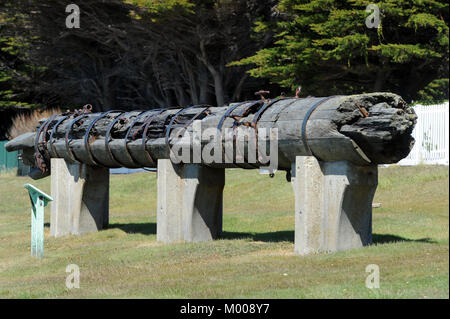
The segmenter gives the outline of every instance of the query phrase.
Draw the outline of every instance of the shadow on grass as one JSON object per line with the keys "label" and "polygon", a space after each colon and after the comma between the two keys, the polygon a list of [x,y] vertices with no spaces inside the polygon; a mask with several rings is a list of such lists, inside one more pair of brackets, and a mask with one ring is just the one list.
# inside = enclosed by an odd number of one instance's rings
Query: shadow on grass
{"label": "shadow on grass", "polygon": [[156,233],[156,223],[129,223],[123,224],[119,223],[109,224],[108,229],[112,229],[117,228],[129,234],[133,234],[138,233],[145,235],[155,235]]}
{"label": "shadow on grass", "polygon": [[[285,241],[293,243],[295,235],[293,231],[282,231],[262,233],[231,232],[224,231],[221,237],[223,239],[244,239],[249,238],[254,241],[273,242],[281,242]],[[398,242],[409,242],[432,243],[437,243],[430,238],[410,239],[390,234],[372,234],[373,244],[397,243]]]}
{"label": "shadow on grass", "polygon": [[[267,232],[260,233],[238,232],[223,231],[220,239],[227,239],[231,240],[236,239],[250,239],[254,241],[269,242],[289,242],[293,243],[295,234],[293,230],[289,230],[285,231]],[[131,234],[156,235],[156,223],[115,223],[109,225],[109,229],[117,228],[127,233]],[[403,242],[405,242],[437,243],[430,238],[412,239],[402,237],[390,234],[372,234],[373,244],[381,244]]]}
{"label": "shadow on grass", "polygon": [[411,239],[406,238],[390,234],[373,234],[372,236],[373,242],[373,244],[398,243],[396,242],[412,242],[431,243],[435,243],[437,242],[431,239],[432,238]]}
{"label": "shadow on grass", "polygon": [[278,231],[274,232],[256,233],[237,232],[233,232],[223,231],[221,239],[244,239],[249,238],[254,241],[271,242],[294,242],[294,230],[290,231]]}
{"label": "shadow on grass", "polygon": [[[284,231],[261,233],[234,232],[233,232],[224,231],[219,239],[244,239],[249,238],[255,241],[274,242],[278,242],[285,241],[294,242],[294,231]],[[156,235],[156,223],[114,223],[109,225],[109,229],[117,228],[127,233],[132,234],[139,233],[145,235]]]}

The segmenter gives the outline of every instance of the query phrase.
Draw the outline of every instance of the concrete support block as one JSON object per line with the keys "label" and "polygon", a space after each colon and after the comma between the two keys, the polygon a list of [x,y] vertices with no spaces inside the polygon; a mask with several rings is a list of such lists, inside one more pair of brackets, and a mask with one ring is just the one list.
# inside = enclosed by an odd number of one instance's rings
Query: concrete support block
{"label": "concrete support block", "polygon": [[372,242],[372,202],[378,182],[377,166],[356,166],[348,162],[319,162],[314,156],[298,156],[292,167],[292,182],[295,198],[295,253],[302,255],[317,252],[332,252],[362,247]]}
{"label": "concrete support block", "polygon": [[225,170],[206,167],[196,164],[189,164],[179,165],[163,159],[158,161],[157,193],[157,240],[163,242],[185,241],[190,242],[209,241],[219,237],[222,230],[222,220],[223,190],[225,182]]}
{"label": "concrete support block", "polygon": [[54,200],[51,204],[51,211],[50,232],[51,236],[58,237],[70,234],[81,234],[98,231],[107,227],[109,222],[109,169],[89,166],[84,164],[73,163],[68,163],[63,159],[51,158],[51,195]]}

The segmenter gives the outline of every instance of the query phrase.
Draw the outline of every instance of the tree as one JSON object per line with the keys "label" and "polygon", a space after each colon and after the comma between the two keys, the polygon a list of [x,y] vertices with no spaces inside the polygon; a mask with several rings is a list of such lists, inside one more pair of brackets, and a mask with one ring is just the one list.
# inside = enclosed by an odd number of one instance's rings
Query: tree
{"label": "tree", "polygon": [[96,111],[104,111],[112,108],[133,109],[148,107],[155,101],[149,96],[153,93],[145,90],[147,81],[141,78],[139,68],[142,64],[139,53],[143,51],[142,44],[139,39],[143,38],[145,44],[146,38],[137,32],[133,24],[134,20],[129,15],[131,7],[118,0],[105,2],[101,0],[86,0],[79,4],[81,13],[80,18],[81,28],[66,28],[66,18],[70,14],[66,12],[67,1],[57,0],[46,0],[42,1],[30,0],[16,5],[16,9],[29,14],[30,25],[34,38],[34,45],[30,49],[30,56],[35,63],[44,67],[46,71],[41,81],[40,90],[47,98],[43,103],[47,105],[58,106],[62,108],[78,108],[82,105],[89,103],[93,105]]}
{"label": "tree", "polygon": [[[172,87],[177,100],[183,104],[188,101],[195,104],[202,103],[210,103],[218,105],[245,97],[250,98],[254,97],[254,91],[265,82],[248,79],[245,67],[226,67],[229,63],[253,53],[267,42],[267,37],[252,38],[251,27],[257,19],[269,17],[271,6],[275,1],[270,0],[261,1],[251,0],[173,0],[169,1],[149,0],[128,0],[142,9],[138,17],[148,22],[146,29],[153,41],[149,49],[154,59],[153,69],[157,77],[157,83],[162,88]],[[209,88],[214,88],[212,93]]]}
{"label": "tree", "polygon": [[271,29],[275,32],[273,45],[233,64],[236,65],[257,65],[248,72],[253,76],[266,78],[285,87],[293,89],[301,83],[305,95],[321,95],[346,94],[379,91],[390,91],[402,95],[405,100],[412,101],[422,97],[434,95],[436,99],[448,99],[449,34],[448,21],[448,2],[441,0],[386,0],[375,3],[380,13],[379,28],[367,28],[366,23],[369,13],[364,9],[373,1],[357,0],[281,0],[277,8],[279,19],[274,22],[270,21],[260,22],[255,27],[256,33],[264,33]]}
{"label": "tree", "polygon": [[30,34],[25,27],[27,23],[27,16],[22,14],[17,14],[14,9],[14,1],[0,0],[0,6],[2,9],[0,12],[0,107],[31,107],[36,106],[37,99],[35,97],[37,82],[41,70],[32,64],[26,52],[30,44]]}
{"label": "tree", "polygon": [[[267,80],[250,78],[246,72],[248,66],[227,67],[228,63],[255,53],[270,37],[252,37],[251,27],[257,19],[268,17],[273,0],[258,1],[254,0],[110,0],[86,0],[79,3],[81,28],[67,28],[65,24],[68,14],[66,10],[67,0],[15,0],[11,15],[27,17],[26,27],[31,44],[21,50],[41,71],[35,96],[39,98],[42,105],[66,108],[79,107],[83,104],[91,103],[96,111],[111,109],[134,109],[207,103],[220,105],[235,100],[254,98],[254,92],[266,86]],[[17,26],[13,32],[22,33]]]}

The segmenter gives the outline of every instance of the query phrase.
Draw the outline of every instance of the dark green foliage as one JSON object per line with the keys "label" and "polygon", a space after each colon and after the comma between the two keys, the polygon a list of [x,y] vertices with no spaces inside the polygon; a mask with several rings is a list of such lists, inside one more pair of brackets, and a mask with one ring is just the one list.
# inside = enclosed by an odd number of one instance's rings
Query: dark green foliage
{"label": "dark green foliage", "polygon": [[14,10],[13,1],[8,1],[0,0],[0,97],[0,108],[11,107],[33,107],[35,100],[33,96],[35,92],[36,76],[39,71],[30,61],[29,56],[25,53],[30,44],[30,37],[29,33],[24,27],[27,23],[27,17],[19,13]]}
{"label": "dark green foliage", "polygon": [[[366,19],[370,12],[365,12],[366,6],[373,1],[358,0],[342,1],[320,0],[281,0],[277,8],[279,19],[275,22],[260,22],[255,29],[259,34],[273,29],[275,33],[273,46],[259,51],[257,54],[242,60],[235,64],[242,65],[250,64],[257,65],[249,73],[254,76],[268,78],[284,87],[293,89],[301,83],[304,89],[304,94],[318,95],[345,94],[378,91],[389,91],[398,93],[410,102],[421,98],[437,100],[448,98],[448,51],[449,47],[448,2],[443,0],[388,0],[374,3],[380,8],[381,22],[378,28],[367,28]],[[443,89],[442,83],[447,83],[447,91],[439,91],[438,86]],[[438,82],[432,82],[438,79],[443,79]]]}
{"label": "dark green foliage", "polygon": [[449,81],[448,77],[443,79],[436,79],[431,82],[424,88],[418,92],[418,96],[416,102],[421,103],[427,105],[441,103],[445,101],[445,100],[449,100]]}
{"label": "dark green foliage", "polygon": [[150,0],[129,0],[141,9],[140,18],[147,23],[145,26],[153,41],[149,49],[153,54],[155,60],[153,70],[159,77],[154,82],[163,87],[172,87],[177,101],[182,105],[189,101],[194,104],[203,103],[222,105],[227,102],[239,100],[243,98],[255,98],[254,92],[260,90],[265,83],[260,80],[250,79],[246,73],[247,67],[225,67],[231,62],[254,53],[265,44],[266,40],[252,38],[252,26],[257,19],[268,18],[274,1],[270,0],[206,0],[174,0],[168,1]]}
{"label": "dark green foliage", "polygon": [[264,87],[265,79],[249,79],[245,72],[249,68],[243,67],[226,68],[227,63],[254,53],[263,46],[251,38],[251,28],[256,18],[270,12],[272,0],[259,1],[249,0],[186,1],[182,0],[160,1],[85,0],[79,3],[81,28],[69,29],[65,27],[67,0],[17,0],[15,7],[16,14],[26,14],[33,38],[33,46],[29,48],[29,55],[35,64],[43,67],[45,71],[40,80],[39,93],[47,98],[43,104],[65,108],[79,107],[89,102],[98,111],[110,109],[132,109],[205,103],[220,104],[245,97],[254,99],[254,92]]}
{"label": "dark green foliage", "polygon": [[[448,4],[444,0],[384,1],[377,3],[381,9],[381,28],[366,28],[365,21],[369,13],[364,10],[371,1],[357,0],[281,0],[277,6],[277,0],[109,0],[85,0],[78,3],[81,10],[81,29],[69,29],[65,27],[67,0],[0,0],[0,107],[8,106],[77,108],[86,103],[92,103],[96,111],[114,108],[131,109],[204,103],[221,104],[232,101],[255,98],[254,92],[260,89],[270,89],[272,97],[280,93],[279,85],[288,93],[301,83],[304,95],[325,95],[388,91],[399,93],[407,100],[435,103],[448,98]],[[251,67],[250,75],[245,72]]]}

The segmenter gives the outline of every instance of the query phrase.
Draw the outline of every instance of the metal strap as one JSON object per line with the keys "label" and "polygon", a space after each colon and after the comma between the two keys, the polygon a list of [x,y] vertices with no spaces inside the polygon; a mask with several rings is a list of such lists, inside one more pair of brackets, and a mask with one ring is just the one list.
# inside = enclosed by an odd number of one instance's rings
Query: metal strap
{"label": "metal strap", "polygon": [[148,139],[147,134],[150,125],[155,118],[163,113],[169,109],[167,108],[165,109],[161,109],[160,112],[157,113],[153,115],[146,119],[143,129],[142,140],[142,149],[144,153],[147,157],[147,159],[154,164],[155,164],[155,162],[153,158],[149,152],[147,151],[146,144]]}
{"label": "metal strap", "polygon": [[146,115],[151,112],[152,112],[156,111],[153,109],[151,110],[145,111],[137,115],[133,120],[130,125],[129,129],[128,129],[124,138],[124,145],[125,153],[130,161],[136,166],[140,166],[142,165],[135,161],[128,148],[128,138],[132,129],[137,121],[142,117]]}
{"label": "metal strap", "polygon": [[84,118],[89,116],[89,114],[84,113],[78,116],[70,122],[66,131],[65,138],[65,143],[67,152],[69,156],[72,161],[80,163],[81,162],[77,159],[75,157],[70,147],[70,141],[69,139],[71,130],[72,130],[74,124],[80,120]]}
{"label": "metal strap", "polygon": [[221,132],[221,129],[226,118],[229,117],[232,112],[237,108],[242,105],[249,103],[256,103],[260,101],[247,101],[245,102],[239,103],[235,105],[228,108],[220,120],[217,127],[218,131]]}
{"label": "metal strap", "polygon": [[290,98],[277,98],[279,99],[275,99],[266,104],[261,107],[255,115],[252,121],[253,126],[255,127],[255,126],[264,112],[271,106],[279,101],[288,99]]}
{"label": "metal strap", "polygon": [[[265,103],[265,100],[260,100],[248,106],[243,110],[239,116],[241,118],[248,115],[249,110],[255,105],[259,103],[263,103],[256,113],[255,112],[255,116],[264,109],[268,106],[276,102],[277,101],[276,99],[273,103],[268,100],[267,99],[267,103]],[[233,123],[232,129],[233,127],[233,135],[235,134],[234,133],[237,128],[238,123],[240,123],[239,120],[238,120]],[[258,166],[254,163],[248,163],[250,162],[245,163],[245,153],[243,156],[245,164],[249,165],[254,168],[258,168]],[[236,155],[241,155],[237,146],[236,148]],[[239,167],[243,168],[245,168],[240,165],[238,165]]]}
{"label": "metal strap", "polygon": [[113,112],[121,112],[117,110],[110,110],[102,113],[93,120],[88,127],[86,131],[83,139],[84,141],[84,146],[92,165],[96,165],[103,166],[105,165],[100,165],[95,159],[91,151],[89,139],[90,133],[95,124],[102,118],[107,115]]}
{"label": "metal strap", "polygon": [[173,124],[178,117],[180,115],[186,111],[197,107],[206,106],[209,108],[210,106],[205,104],[201,104],[199,105],[193,105],[186,108],[183,108],[181,109],[173,115],[171,119],[167,128],[166,127],[165,138],[166,144],[169,148],[170,147],[169,140],[169,138],[172,127]]}
{"label": "metal strap", "polygon": [[259,101],[255,101],[255,103],[253,103],[245,107],[239,115],[237,115],[238,118],[242,118],[248,115],[251,108],[256,105],[262,103],[261,107],[263,107],[265,104],[264,100],[257,100]]}
{"label": "metal strap", "polygon": [[47,119],[46,120],[43,124],[42,123],[38,130],[35,137],[35,141],[34,145],[35,151],[36,153],[40,152],[38,148],[39,146],[40,134],[41,136],[42,131],[47,124],[48,123],[52,120],[52,117],[51,117]]}
{"label": "metal strap", "polygon": [[298,101],[298,98],[281,98],[274,100],[271,102],[262,107],[255,115],[252,121],[252,127],[254,128],[255,134],[255,147],[257,152],[258,160],[259,161],[260,154],[258,144],[258,130],[257,126],[258,122],[262,115],[268,108],[269,107],[282,100],[292,99],[293,101],[287,104],[283,109],[289,106]]}
{"label": "metal strap", "polygon": [[71,116],[69,115],[65,115],[67,116],[64,116],[60,119],[57,122],[53,127],[50,134],[49,141],[50,147],[52,151],[54,157],[59,158],[59,154],[58,154],[54,145],[54,141],[53,137],[56,132],[58,126],[65,120],[69,117]]}
{"label": "metal strap", "polygon": [[[49,118],[39,127],[37,134],[36,132],[34,148],[35,152],[34,156],[37,167],[42,171],[40,172],[45,172],[48,167],[44,167],[39,164],[40,162],[39,158],[40,158],[44,161],[46,160],[45,159],[39,148],[40,140],[40,136],[43,131],[43,129],[46,133],[49,123],[57,116],[53,116]],[[47,162],[44,163],[48,164]]]}
{"label": "metal strap", "polygon": [[124,167],[124,165],[117,160],[113,154],[110,147],[109,143],[111,131],[114,126],[125,113],[125,111],[120,111],[123,113],[119,115],[118,115],[109,125],[105,134],[105,148],[108,152],[110,159],[115,165],[120,167]]}
{"label": "metal strap", "polygon": [[184,125],[183,129],[186,130],[201,114],[206,113],[207,115],[207,111],[212,107],[210,106],[208,106],[206,107],[195,115]]}
{"label": "metal strap", "polygon": [[[227,157],[227,155],[225,151],[225,146],[223,142],[222,144],[222,127],[226,118],[231,116],[232,112],[239,107],[245,104],[249,103],[251,104],[244,109],[248,109],[261,102],[261,101],[257,100],[259,101],[248,101],[240,103],[228,108],[222,117],[218,124],[217,130],[218,130],[219,135],[218,137],[220,141],[222,149],[222,153]],[[245,167],[239,163],[233,163],[236,165],[241,168],[245,169],[248,167]],[[234,128],[236,121],[233,124],[233,128]]]}
{"label": "metal strap", "polygon": [[306,113],[302,123],[301,132],[303,144],[309,156],[312,156],[313,154],[308,144],[306,131],[307,123],[309,119],[312,114],[317,108],[319,106],[323,103],[333,98],[338,97],[338,95],[334,95],[336,96],[331,96],[323,98],[314,104]]}

